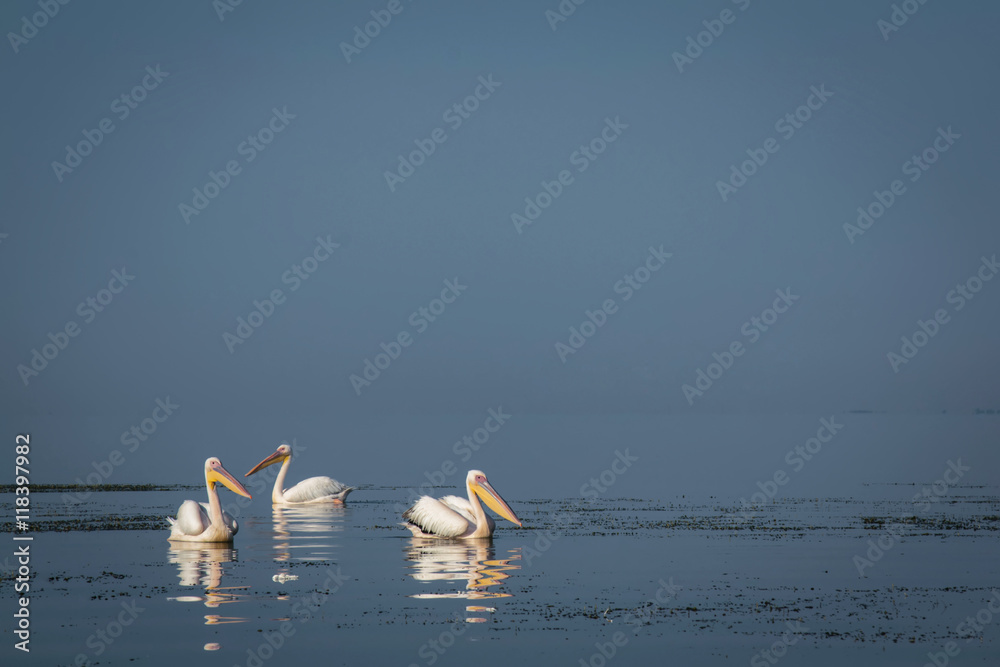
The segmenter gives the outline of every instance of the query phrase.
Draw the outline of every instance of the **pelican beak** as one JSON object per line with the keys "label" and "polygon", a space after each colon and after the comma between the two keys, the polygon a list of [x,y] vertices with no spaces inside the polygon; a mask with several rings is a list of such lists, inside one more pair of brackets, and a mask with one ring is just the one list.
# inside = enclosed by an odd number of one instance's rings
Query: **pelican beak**
{"label": "pelican beak", "polygon": [[521,527],[522,523],[502,498],[488,482],[479,483],[473,482],[471,487],[474,491],[486,505],[501,517]]}
{"label": "pelican beak", "polygon": [[210,483],[220,483],[228,488],[232,491],[247,498],[252,498],[251,494],[246,490],[242,484],[220,465],[215,467],[210,468],[206,476]]}
{"label": "pelican beak", "polygon": [[255,473],[273,464],[283,461],[287,457],[280,452],[275,452],[275,453],[267,457],[251,469],[245,476],[246,477]]}

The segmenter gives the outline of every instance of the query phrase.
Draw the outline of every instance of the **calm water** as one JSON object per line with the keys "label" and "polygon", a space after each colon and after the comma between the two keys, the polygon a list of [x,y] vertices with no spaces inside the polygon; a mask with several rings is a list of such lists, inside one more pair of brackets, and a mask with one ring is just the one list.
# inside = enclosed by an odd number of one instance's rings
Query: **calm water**
{"label": "calm water", "polygon": [[[417,540],[397,524],[401,489],[380,487],[357,490],[345,508],[271,509],[263,498],[241,507],[240,530],[233,548],[168,544],[166,528],[150,523],[172,513],[184,498],[203,498],[204,489],[163,492],[95,493],[80,504],[66,504],[59,493],[33,494],[39,530],[32,544],[32,651],[27,661],[13,649],[12,622],[3,625],[5,664],[72,664],[78,655],[94,664],[188,664],[261,665],[320,664],[439,665],[580,664],[770,664],[761,651],[775,649],[772,659],[788,665],[844,663],[919,665],[954,640],[962,665],[1000,663],[1000,615],[988,611],[992,588],[1000,588],[1000,501],[995,488],[959,487],[924,512],[908,500],[920,485],[865,486],[864,498],[785,499],[749,510],[677,497],[667,501],[627,498],[540,500],[507,497],[526,528],[501,523],[491,543],[458,543]],[[862,557],[880,537],[889,548],[860,575],[854,557]],[[975,614],[990,618],[970,640],[956,626]],[[95,529],[89,521],[116,514],[125,530]],[[14,611],[9,570],[3,585],[4,606]],[[224,503],[237,497],[223,490]]]}

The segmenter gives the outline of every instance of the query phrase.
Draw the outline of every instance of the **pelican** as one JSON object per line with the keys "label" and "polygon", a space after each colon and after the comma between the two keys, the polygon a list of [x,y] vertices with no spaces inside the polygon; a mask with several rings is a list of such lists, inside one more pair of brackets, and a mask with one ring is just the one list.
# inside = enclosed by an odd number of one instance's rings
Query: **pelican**
{"label": "pelican", "polygon": [[282,466],[277,476],[272,493],[272,504],[277,505],[287,505],[311,503],[330,502],[342,504],[354,487],[345,486],[336,480],[328,477],[314,477],[307,479],[288,489],[282,489],[289,466],[292,453],[291,448],[286,444],[281,444],[276,451],[252,468],[244,477],[248,476],[278,462],[282,462]]}
{"label": "pelican", "polygon": [[218,542],[231,543],[239,528],[237,521],[231,515],[222,511],[215,485],[220,483],[236,493],[249,498],[253,497],[222,465],[221,461],[215,457],[210,457],[205,462],[205,476],[209,499],[209,503],[198,503],[192,500],[185,500],[178,509],[177,518],[167,517],[171,527],[170,540],[193,542]]}
{"label": "pelican", "polygon": [[437,499],[422,495],[402,516],[408,521],[404,525],[417,537],[470,539],[491,537],[496,523],[487,515],[479,502],[480,498],[497,514],[521,527],[521,522],[507,504],[493,488],[482,471],[469,470],[466,480],[468,500],[455,496],[447,496]]}

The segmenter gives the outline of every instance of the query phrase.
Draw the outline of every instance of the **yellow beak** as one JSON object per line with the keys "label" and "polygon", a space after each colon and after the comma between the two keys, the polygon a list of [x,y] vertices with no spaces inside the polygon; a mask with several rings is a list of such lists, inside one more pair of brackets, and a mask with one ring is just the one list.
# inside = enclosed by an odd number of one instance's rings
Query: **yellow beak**
{"label": "yellow beak", "polygon": [[521,527],[522,523],[502,498],[492,487],[487,481],[481,484],[473,482],[472,489],[488,507],[501,517]]}
{"label": "yellow beak", "polygon": [[286,457],[287,456],[279,452],[275,452],[275,453],[264,459],[250,470],[245,476],[246,477],[259,471],[269,466],[279,462],[283,462]]}
{"label": "yellow beak", "polygon": [[220,465],[209,469],[206,475],[207,480],[210,485],[217,483],[221,483],[232,491],[247,498],[252,498],[251,494],[246,490],[242,484]]}

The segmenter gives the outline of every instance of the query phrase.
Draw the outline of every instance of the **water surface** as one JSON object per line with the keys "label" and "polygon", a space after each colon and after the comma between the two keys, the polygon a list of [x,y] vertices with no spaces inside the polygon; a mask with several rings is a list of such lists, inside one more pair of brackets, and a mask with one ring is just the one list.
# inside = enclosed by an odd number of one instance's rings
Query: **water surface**
{"label": "water surface", "polygon": [[[240,505],[227,493],[229,507],[239,507],[241,527],[233,546],[170,544],[158,518],[172,513],[185,497],[200,498],[205,490],[93,493],[81,503],[66,503],[60,493],[35,493],[37,520],[48,531],[33,533],[32,664],[72,664],[79,654],[94,664],[419,664],[592,664],[612,663],[753,664],[774,648],[788,664],[839,664],[848,659],[873,664],[920,664],[952,640],[959,646],[962,664],[996,664],[1000,653],[1000,614],[968,638],[956,627],[985,608],[1000,580],[997,555],[1000,502],[994,488],[959,487],[924,513],[910,500],[919,485],[866,486],[865,498],[784,499],[751,508],[683,499],[599,498],[594,501],[508,498],[526,528],[501,522],[492,541],[456,542],[416,539],[398,525],[399,488],[375,487],[356,490],[345,507],[272,508],[260,500]],[[860,575],[856,557],[872,559]],[[868,553],[881,537],[885,549]]]}

